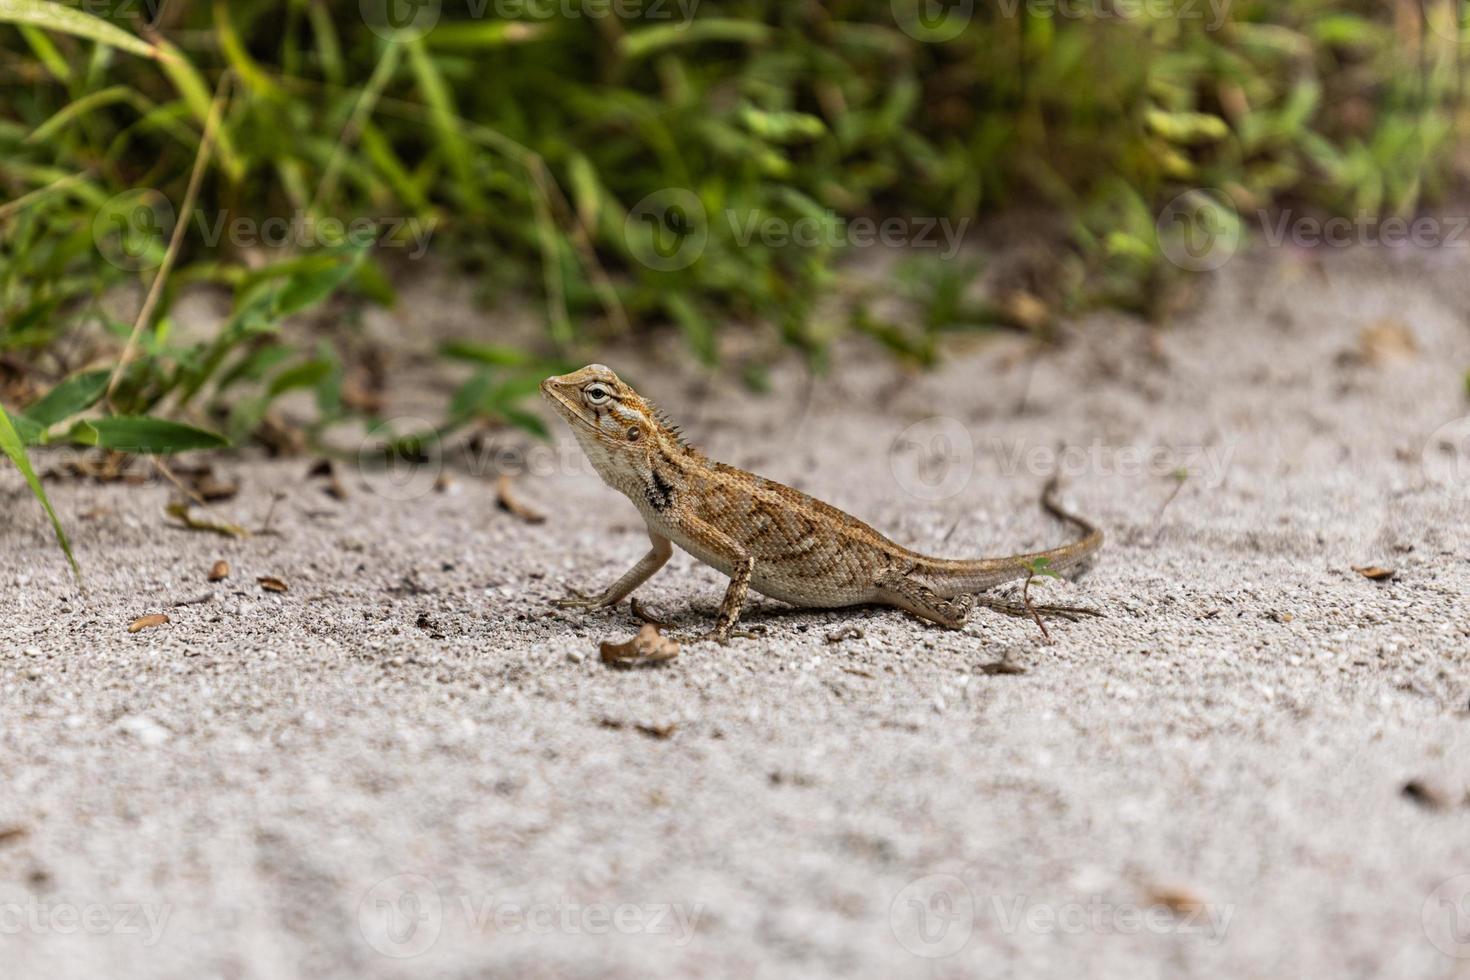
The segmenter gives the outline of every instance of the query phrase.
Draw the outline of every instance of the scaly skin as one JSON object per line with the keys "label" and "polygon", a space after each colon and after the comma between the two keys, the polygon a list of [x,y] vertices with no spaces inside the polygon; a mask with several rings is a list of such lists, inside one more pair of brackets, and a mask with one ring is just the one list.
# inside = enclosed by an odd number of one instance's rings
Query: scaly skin
{"label": "scaly skin", "polygon": [[1101,547],[1102,533],[1094,525],[1061,509],[1053,500],[1054,479],[1042,497],[1046,510],[1082,529],[1082,539],[1052,550],[1000,558],[971,560],[932,558],[901,547],[853,516],[782,484],[712,460],[688,444],[658,410],[603,365],[593,364],[567,375],[545,379],[540,390],[567,423],[602,479],[628,497],[643,515],[653,547],[630,571],[599,595],[564,600],[562,605],[592,607],[614,605],[632,592],[667,562],[674,543],[731,578],[711,638],[723,643],[730,637],[749,589],[797,606],[827,608],[876,603],[898,607],[946,627],[961,629],[977,600],[976,593],[1030,574],[1029,562],[1045,557],[1050,570],[1061,571],[1076,565]]}

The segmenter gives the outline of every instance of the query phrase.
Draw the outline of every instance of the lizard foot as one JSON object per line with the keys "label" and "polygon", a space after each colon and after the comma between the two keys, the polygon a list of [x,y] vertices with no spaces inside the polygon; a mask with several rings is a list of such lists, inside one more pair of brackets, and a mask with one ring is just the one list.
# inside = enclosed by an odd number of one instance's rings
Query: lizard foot
{"label": "lizard foot", "polygon": [[554,607],[564,609],[588,609],[599,608],[607,604],[601,596],[587,596],[572,589],[567,597],[551,600],[550,604]]}
{"label": "lizard foot", "polygon": [[[1057,617],[1076,623],[1084,616],[1105,618],[1105,614],[1092,608],[1054,605],[1033,604],[1031,608],[1038,614]],[[978,603],[996,612],[1020,618],[1031,618],[1031,612],[1024,603],[983,596],[976,596]]]}

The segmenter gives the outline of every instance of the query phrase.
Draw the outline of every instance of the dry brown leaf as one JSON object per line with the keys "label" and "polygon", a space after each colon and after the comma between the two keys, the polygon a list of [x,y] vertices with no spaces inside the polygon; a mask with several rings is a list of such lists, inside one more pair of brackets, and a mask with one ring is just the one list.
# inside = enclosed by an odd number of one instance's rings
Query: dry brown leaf
{"label": "dry brown leaf", "polygon": [[221,560],[215,562],[212,566],[208,574],[208,581],[215,582],[226,580],[232,571],[228,562]]}
{"label": "dry brown leaf", "polygon": [[1036,332],[1044,328],[1051,321],[1051,311],[1043,300],[1025,290],[1015,290],[1005,297],[1001,305],[1003,313],[1023,329]]}
{"label": "dry brown leaf", "polygon": [[994,676],[1001,675],[1022,675],[1028,672],[1025,667],[1007,660],[1000,660],[985,665],[979,669],[981,674]]}
{"label": "dry brown leaf", "polygon": [[1380,581],[1392,579],[1396,574],[1395,570],[1385,568],[1378,566],[1352,566],[1352,570],[1366,578],[1375,581]]}
{"label": "dry brown leaf", "polygon": [[205,514],[196,513],[186,502],[176,501],[169,504],[166,510],[167,514],[179,520],[182,526],[189,529],[214,533],[227,537],[240,538],[248,537],[250,532],[236,524],[214,518]]}
{"label": "dry brown leaf", "polygon": [[1413,331],[1403,322],[1391,318],[1376,321],[1361,330],[1358,337],[1358,355],[1365,363],[1377,365],[1398,358],[1408,358],[1417,355],[1418,347]]}
{"label": "dry brown leaf", "polygon": [[1401,795],[1424,808],[1432,810],[1442,810],[1450,807],[1447,795],[1437,788],[1418,779],[1408,781],[1401,789]]}
{"label": "dry brown leaf", "polygon": [[663,724],[639,723],[630,723],[607,717],[603,717],[600,722],[602,728],[618,731],[632,728],[631,729],[652,738],[664,740],[672,736],[677,729],[677,723],[672,722]]}
{"label": "dry brown leaf", "polygon": [[545,515],[526,507],[514,498],[511,492],[512,479],[510,474],[502,474],[496,483],[497,503],[501,508],[527,523],[538,524],[545,521]]}
{"label": "dry brown leaf", "polygon": [[281,579],[271,576],[261,576],[256,579],[258,583],[264,590],[279,593],[286,593],[289,589],[288,585]]}
{"label": "dry brown leaf", "polygon": [[237,495],[240,488],[238,483],[227,483],[215,477],[212,472],[207,470],[192,481],[192,491],[205,501],[214,502],[231,499]]}
{"label": "dry brown leaf", "polygon": [[141,617],[133,621],[128,628],[128,633],[137,633],[143,630],[171,623],[170,617],[163,614],[149,614]]}
{"label": "dry brown leaf", "polygon": [[649,665],[668,662],[676,658],[680,650],[680,644],[671,638],[663,636],[657,626],[651,623],[645,623],[633,638],[620,644],[604,640],[600,645],[600,660],[606,664],[625,667]]}
{"label": "dry brown leaf", "polygon": [[1146,903],[1151,906],[1163,906],[1178,916],[1196,913],[1204,907],[1204,902],[1198,896],[1184,888],[1176,887],[1155,887],[1149,890]]}
{"label": "dry brown leaf", "polygon": [[345,487],[337,477],[333,476],[323,488],[323,492],[334,499],[340,501],[344,501],[348,498],[348,493]]}
{"label": "dry brown leaf", "polygon": [[28,832],[26,828],[18,826],[6,826],[0,828],[0,846],[27,836]]}

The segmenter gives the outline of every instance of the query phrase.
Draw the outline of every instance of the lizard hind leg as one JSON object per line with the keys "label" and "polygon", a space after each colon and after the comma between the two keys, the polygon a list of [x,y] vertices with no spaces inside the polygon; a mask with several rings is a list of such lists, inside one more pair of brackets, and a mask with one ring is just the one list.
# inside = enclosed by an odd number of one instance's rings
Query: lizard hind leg
{"label": "lizard hind leg", "polygon": [[961,593],[948,598],[943,597],[918,581],[906,575],[894,574],[883,578],[878,584],[878,601],[903,609],[921,618],[951,629],[963,628],[975,604],[975,595],[968,593]]}

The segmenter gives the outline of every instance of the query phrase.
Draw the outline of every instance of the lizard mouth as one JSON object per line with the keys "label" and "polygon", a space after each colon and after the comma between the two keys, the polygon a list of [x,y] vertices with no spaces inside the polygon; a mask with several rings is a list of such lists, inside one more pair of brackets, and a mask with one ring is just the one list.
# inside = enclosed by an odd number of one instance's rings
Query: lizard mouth
{"label": "lizard mouth", "polygon": [[563,385],[565,379],[559,375],[542,380],[540,390],[543,396],[564,419],[572,424],[590,425],[579,400],[569,397]]}

